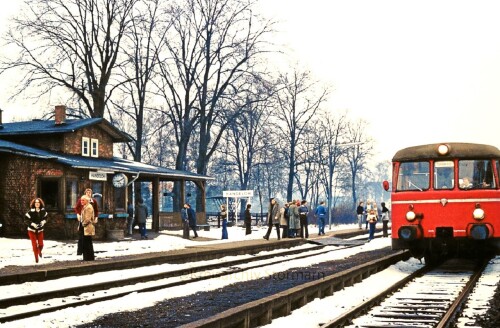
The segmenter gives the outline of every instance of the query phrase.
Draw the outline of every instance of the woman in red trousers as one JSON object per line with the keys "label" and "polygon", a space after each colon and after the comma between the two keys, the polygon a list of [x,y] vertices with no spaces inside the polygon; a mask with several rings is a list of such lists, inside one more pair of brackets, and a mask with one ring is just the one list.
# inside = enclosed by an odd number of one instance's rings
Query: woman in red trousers
{"label": "woman in red trousers", "polygon": [[27,226],[28,235],[31,241],[36,263],[40,262],[39,261],[39,257],[42,257],[42,251],[44,244],[44,226],[47,220],[47,213],[44,208],[44,203],[41,198],[36,198],[31,201],[30,210],[26,213],[25,218],[25,223]]}

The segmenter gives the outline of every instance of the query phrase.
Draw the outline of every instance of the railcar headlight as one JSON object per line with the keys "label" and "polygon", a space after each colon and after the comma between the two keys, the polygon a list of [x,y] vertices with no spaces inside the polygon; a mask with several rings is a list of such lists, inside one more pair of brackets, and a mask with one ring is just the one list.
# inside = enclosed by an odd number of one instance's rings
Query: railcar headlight
{"label": "railcar headlight", "polygon": [[470,230],[470,236],[472,239],[479,240],[485,240],[490,237],[490,232],[489,228],[485,225],[479,224],[474,224]]}
{"label": "railcar headlight", "polygon": [[450,146],[446,144],[442,144],[438,146],[438,153],[443,156],[446,155],[450,152]]}
{"label": "railcar headlight", "polygon": [[419,233],[419,229],[417,226],[413,225],[411,226],[402,226],[398,231],[398,237],[402,240],[406,241],[410,241],[418,239],[420,234]]}
{"label": "railcar headlight", "polygon": [[485,216],[485,213],[483,209],[481,208],[479,203],[478,203],[474,206],[476,207],[473,212],[473,218],[477,220],[483,220]]}
{"label": "railcar headlight", "polygon": [[414,212],[410,210],[410,212],[409,210],[406,214],[406,219],[411,222],[412,220],[413,222],[416,218],[416,216],[415,212]]}

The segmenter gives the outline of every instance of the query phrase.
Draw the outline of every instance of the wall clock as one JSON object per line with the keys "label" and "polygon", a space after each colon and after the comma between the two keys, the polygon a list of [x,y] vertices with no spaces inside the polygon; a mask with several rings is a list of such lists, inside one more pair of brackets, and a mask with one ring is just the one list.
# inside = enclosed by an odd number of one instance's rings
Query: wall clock
{"label": "wall clock", "polygon": [[114,175],[112,181],[114,187],[117,188],[122,188],[126,186],[128,181],[128,179],[126,175],[122,173],[118,173]]}

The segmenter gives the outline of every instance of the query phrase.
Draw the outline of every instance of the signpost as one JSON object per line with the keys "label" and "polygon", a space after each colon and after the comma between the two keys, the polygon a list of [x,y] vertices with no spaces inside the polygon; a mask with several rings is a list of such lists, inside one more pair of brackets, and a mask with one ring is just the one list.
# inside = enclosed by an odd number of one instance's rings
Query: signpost
{"label": "signpost", "polygon": [[238,218],[238,212],[239,198],[249,198],[253,197],[253,190],[226,190],[228,191],[223,191],[223,197],[226,197],[226,207],[229,212],[229,198],[235,198],[235,224],[237,224]]}

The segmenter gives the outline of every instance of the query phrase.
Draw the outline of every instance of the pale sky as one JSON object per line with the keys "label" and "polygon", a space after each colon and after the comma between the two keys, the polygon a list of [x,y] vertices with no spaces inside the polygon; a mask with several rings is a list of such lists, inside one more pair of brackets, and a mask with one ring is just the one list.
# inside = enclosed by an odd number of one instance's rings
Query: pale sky
{"label": "pale sky", "polygon": [[498,131],[500,96],[500,1],[412,1],[392,0],[378,1],[335,0],[331,1],[317,0],[302,1],[294,0],[264,1],[265,13],[282,21],[284,42],[295,51],[295,56],[320,78],[331,83],[334,87],[329,104],[331,111],[348,110],[352,117],[361,117],[370,122],[370,133],[376,141],[380,159],[389,160],[398,149],[414,145],[438,142],[470,142],[485,143],[500,147]]}
{"label": "pale sky", "polygon": [[[310,69],[316,77],[334,87],[327,107],[333,111],[348,111],[353,118],[363,118],[370,123],[369,134],[376,140],[377,160],[390,160],[398,149],[414,145],[438,142],[473,142],[491,144],[500,148],[497,129],[500,116],[500,34],[500,1],[467,1],[341,0],[262,0],[263,13],[280,21],[279,30],[275,40],[283,44],[291,59]],[[18,105],[7,102],[6,91],[0,93],[0,106],[4,111],[4,123],[20,113]],[[4,34],[7,16],[16,12],[19,1],[2,3],[3,9],[0,13],[0,32]],[[8,90],[9,79],[1,78],[0,90]],[[30,107],[39,110],[45,103],[32,106],[24,104],[23,108]]]}

